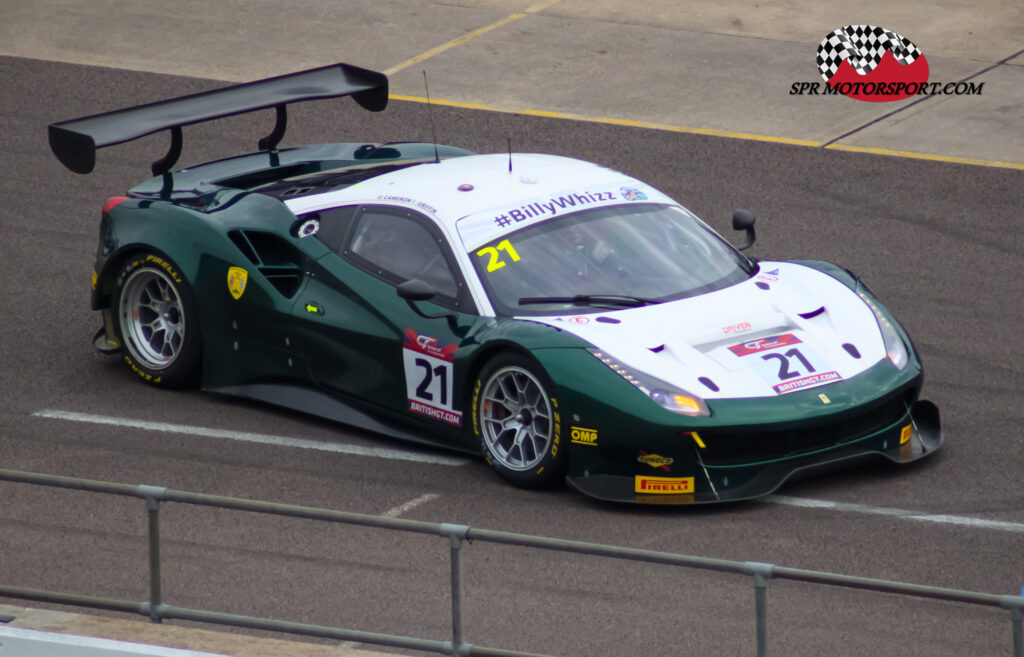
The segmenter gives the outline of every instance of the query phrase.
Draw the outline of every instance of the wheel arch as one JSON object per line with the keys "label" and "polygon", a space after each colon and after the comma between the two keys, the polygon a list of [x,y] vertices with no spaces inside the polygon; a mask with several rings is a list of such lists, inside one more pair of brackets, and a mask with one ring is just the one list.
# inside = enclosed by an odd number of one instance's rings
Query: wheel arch
{"label": "wheel arch", "polygon": [[553,380],[538,359],[529,350],[514,342],[506,340],[497,340],[486,343],[476,350],[466,371],[462,397],[462,401],[465,408],[471,411],[471,405],[475,383],[480,373],[487,364],[494,359],[504,354],[512,354],[524,357],[533,363],[538,369],[546,374],[548,379]]}
{"label": "wheel arch", "polygon": [[189,267],[181,264],[181,259],[164,250],[147,243],[133,242],[119,247],[104,263],[101,271],[97,273],[97,280],[93,295],[92,310],[99,310],[111,307],[112,295],[116,283],[117,275],[128,260],[139,254],[151,253],[176,264],[189,284],[194,286],[197,267]]}

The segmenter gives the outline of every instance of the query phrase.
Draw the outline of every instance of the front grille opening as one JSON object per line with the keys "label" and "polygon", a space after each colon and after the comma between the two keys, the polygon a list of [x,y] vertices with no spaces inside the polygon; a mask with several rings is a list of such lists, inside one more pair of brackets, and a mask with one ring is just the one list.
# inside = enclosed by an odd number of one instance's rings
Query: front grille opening
{"label": "front grille opening", "polygon": [[705,465],[740,465],[797,456],[846,443],[881,430],[897,422],[908,413],[908,404],[912,402],[916,391],[908,391],[903,395],[899,395],[873,407],[822,419],[818,424],[777,430],[754,426],[749,431],[737,430],[718,431],[709,429],[700,432],[707,447],[699,452]]}

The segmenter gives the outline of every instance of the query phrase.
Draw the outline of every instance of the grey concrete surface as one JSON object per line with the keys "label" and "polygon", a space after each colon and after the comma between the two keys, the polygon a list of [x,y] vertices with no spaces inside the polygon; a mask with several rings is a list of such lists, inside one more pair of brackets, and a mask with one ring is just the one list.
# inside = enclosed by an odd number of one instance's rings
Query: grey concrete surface
{"label": "grey concrete surface", "polygon": [[[994,162],[1024,168],[1024,89],[1019,54],[1024,48],[1024,6],[1014,0],[987,0],[971,5],[942,0],[897,3],[874,0],[852,7],[801,1],[773,4],[746,1],[652,0],[624,3],[613,0],[494,0],[443,2],[431,0],[299,0],[285,4],[265,0],[173,1],[137,0],[0,0],[0,54],[238,82],[341,61],[391,72],[394,94],[422,99],[424,69],[438,101],[516,112],[535,112],[763,138],[921,154],[948,160]],[[955,82],[969,77],[984,84],[982,95],[933,97],[871,104],[846,98],[789,95],[792,82],[821,81],[814,61],[818,42],[831,31],[851,21],[886,26],[915,41],[929,60],[932,82]]]}

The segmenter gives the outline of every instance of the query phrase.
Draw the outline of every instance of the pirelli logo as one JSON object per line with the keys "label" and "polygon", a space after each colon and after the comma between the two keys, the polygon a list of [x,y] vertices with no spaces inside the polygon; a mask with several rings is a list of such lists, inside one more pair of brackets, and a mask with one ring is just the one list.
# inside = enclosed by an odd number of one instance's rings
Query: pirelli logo
{"label": "pirelli logo", "polygon": [[694,477],[673,478],[667,477],[635,476],[635,492],[649,494],[669,494],[694,493]]}

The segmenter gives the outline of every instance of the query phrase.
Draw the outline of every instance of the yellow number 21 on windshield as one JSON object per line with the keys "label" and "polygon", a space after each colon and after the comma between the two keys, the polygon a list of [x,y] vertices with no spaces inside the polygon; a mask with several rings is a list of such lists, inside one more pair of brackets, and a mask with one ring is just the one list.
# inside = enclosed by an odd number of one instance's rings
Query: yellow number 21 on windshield
{"label": "yellow number 21 on windshield", "polygon": [[500,242],[494,247],[489,246],[481,249],[475,254],[479,256],[489,256],[489,260],[486,271],[491,272],[503,267],[507,264],[502,258],[500,251],[505,251],[513,262],[519,261],[520,257],[507,238]]}

